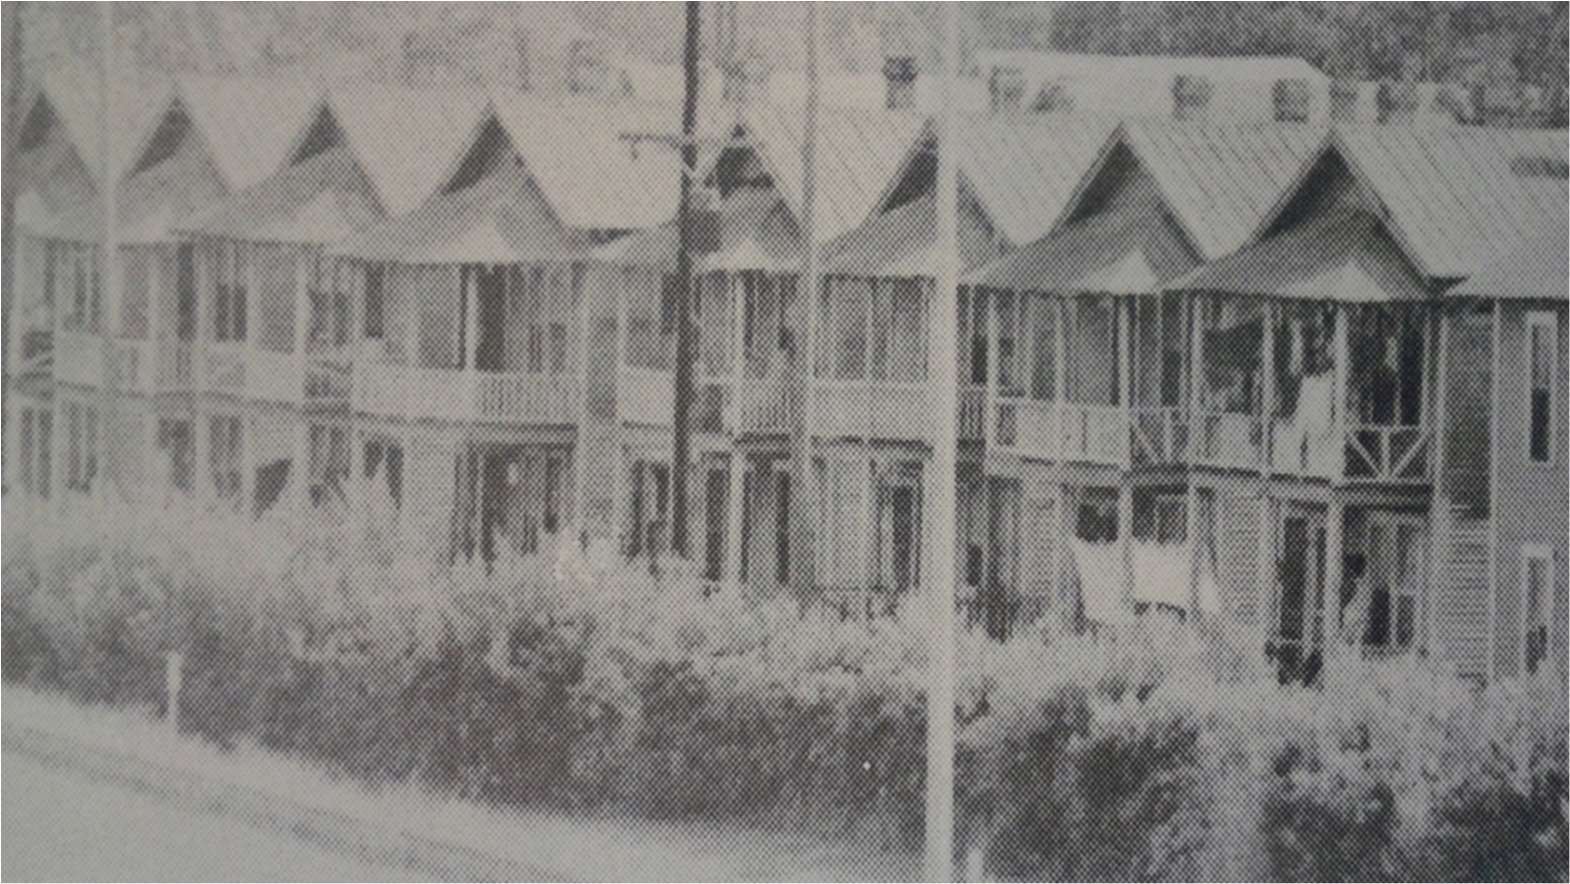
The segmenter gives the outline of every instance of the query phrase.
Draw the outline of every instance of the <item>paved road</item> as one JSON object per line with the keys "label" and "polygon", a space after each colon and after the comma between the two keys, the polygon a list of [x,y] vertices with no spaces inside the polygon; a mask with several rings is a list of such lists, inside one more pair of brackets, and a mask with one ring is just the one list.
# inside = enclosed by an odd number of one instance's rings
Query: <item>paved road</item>
{"label": "paved road", "polygon": [[404,869],[367,863],[228,818],[189,813],[162,799],[91,779],[74,771],[50,766],[30,756],[10,751],[4,753],[0,793],[4,832],[0,834],[0,876],[7,880],[155,880],[408,881],[419,877]]}

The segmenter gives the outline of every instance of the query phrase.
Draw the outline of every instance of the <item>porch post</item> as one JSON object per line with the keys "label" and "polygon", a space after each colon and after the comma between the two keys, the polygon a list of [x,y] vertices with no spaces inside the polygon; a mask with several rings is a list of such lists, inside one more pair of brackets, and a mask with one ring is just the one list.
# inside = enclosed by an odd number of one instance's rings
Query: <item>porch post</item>
{"label": "porch post", "polygon": [[[1198,516],[1199,494],[1193,478],[1188,476],[1185,488],[1185,541],[1188,546],[1189,574],[1186,597],[1192,612],[1198,612],[1198,597],[1199,571],[1203,564],[1202,547],[1199,536],[1200,526]],[[1194,619],[1191,612],[1190,623]]]}
{"label": "porch post", "polygon": [[[312,248],[300,248],[297,253],[295,265],[296,272],[295,277],[293,315],[294,322],[293,337],[293,352],[296,360],[303,365],[308,325],[308,314],[311,306],[308,294],[312,273],[311,265],[316,256],[312,254]],[[303,394],[303,389],[297,392]]]}
{"label": "porch post", "polygon": [[[475,361],[477,350],[478,321],[477,316],[478,307],[477,290],[478,279],[477,264],[473,271],[466,273],[460,267],[460,296],[463,302],[464,334],[464,349],[462,367],[472,380],[476,370]],[[505,268],[491,266],[490,271],[505,273]]]}
{"label": "porch post", "polygon": [[[870,444],[864,441],[856,472],[862,484],[858,531],[862,573],[858,582],[864,593],[870,593],[876,571],[875,562],[879,553],[874,532],[876,525],[876,496],[880,474],[880,462],[870,449]],[[826,532],[820,536],[826,538]]]}
{"label": "porch post", "polygon": [[746,457],[739,448],[733,447],[731,454],[728,477],[725,583],[732,585],[739,585],[744,511]]}
{"label": "porch post", "polygon": [[1119,376],[1118,404],[1122,419],[1123,430],[1119,446],[1121,466],[1127,469],[1131,459],[1131,431],[1133,386],[1132,379],[1132,324],[1133,299],[1107,295],[1108,299],[1116,315]]}
{"label": "porch post", "polygon": [[1272,442],[1275,401],[1275,330],[1277,306],[1273,301],[1266,299],[1263,303],[1261,355],[1261,423],[1260,467],[1261,475],[1268,479],[1272,471]]}
{"label": "porch post", "polygon": [[311,433],[311,424],[305,420],[299,420],[297,430],[293,434],[292,466],[290,471],[289,484],[293,486],[292,503],[295,512],[302,515],[311,511],[310,493],[311,451],[310,439]]}
{"label": "porch post", "polygon": [[191,354],[191,382],[193,395],[201,392],[205,378],[204,341],[213,334],[208,325],[214,270],[209,264],[212,248],[205,240],[196,240],[191,247],[191,254],[193,281],[194,332],[189,343]]}
{"label": "porch post", "polygon": [[1441,305],[1434,309],[1432,323],[1438,327],[1438,347],[1431,355],[1435,362],[1436,384],[1432,394],[1433,418],[1429,425],[1432,467],[1429,540],[1430,550],[1427,560],[1426,583],[1421,615],[1423,623],[1423,647],[1427,653],[1434,654],[1431,612],[1433,608],[1431,597],[1438,584],[1439,569],[1443,567],[1444,557],[1449,541],[1450,515],[1448,511],[1449,499],[1443,487],[1447,420],[1448,363],[1449,343],[1449,318]]}
{"label": "porch post", "polygon": [[1054,332],[1054,406],[1053,436],[1050,442],[1050,453],[1054,456],[1058,456],[1063,436],[1063,418],[1066,401],[1067,385],[1066,371],[1068,363],[1066,351],[1067,336],[1065,327],[1067,319],[1067,302],[1061,295],[1054,295],[1051,299],[1055,313]]}
{"label": "porch post", "polygon": [[1259,620],[1258,627],[1261,631],[1264,642],[1268,643],[1273,638],[1274,630],[1273,616],[1275,609],[1276,577],[1274,553],[1274,529],[1273,506],[1267,483],[1262,483],[1259,498],[1259,521],[1257,579],[1260,595],[1258,602]]}
{"label": "porch post", "polygon": [[1333,472],[1332,479],[1338,481],[1345,476],[1346,435],[1349,423],[1347,419],[1347,383],[1350,370],[1349,357],[1349,336],[1347,306],[1342,304],[1334,304],[1333,357]]}
{"label": "porch post", "polygon": [[240,512],[245,519],[251,519],[254,509],[254,439],[251,432],[252,426],[250,415],[242,414],[239,418],[240,478]]}
{"label": "porch post", "polygon": [[[999,394],[998,371],[999,366],[998,345],[999,335],[997,310],[1000,299],[994,296],[994,290],[972,287],[972,299],[985,297],[986,339],[987,343],[986,356],[986,387],[989,410],[994,407]],[[990,447],[994,430],[992,420],[988,420],[982,432],[986,443]],[[974,316],[974,306],[971,314]]]}
{"label": "porch post", "polygon": [[1131,605],[1134,597],[1133,550],[1133,518],[1134,510],[1132,477],[1126,472],[1120,476],[1118,491],[1118,538],[1122,553],[1123,575],[1123,589],[1125,601]]}
{"label": "porch post", "polygon": [[1196,448],[1203,448],[1196,440],[1203,431],[1201,415],[1204,404],[1204,372],[1203,353],[1204,331],[1204,302],[1200,293],[1192,292],[1187,295],[1190,318],[1189,400],[1191,432],[1190,453],[1192,458]]}
{"label": "porch post", "polygon": [[1323,579],[1323,602],[1321,610],[1322,659],[1328,660],[1331,655],[1340,649],[1335,645],[1342,639],[1339,633],[1340,590],[1343,581],[1345,505],[1333,490],[1327,509],[1325,543],[1325,565]]}
{"label": "porch post", "polygon": [[727,288],[730,295],[731,318],[732,374],[731,431],[734,437],[741,429],[744,374],[744,336],[746,279],[735,274],[726,274]]}
{"label": "porch post", "polygon": [[625,555],[628,539],[620,536],[625,527],[627,498],[632,492],[626,465],[625,440],[620,431],[623,425],[620,416],[620,400],[627,392],[622,388],[621,375],[625,365],[627,331],[626,300],[630,269],[613,266],[604,271],[611,277],[609,287],[615,317],[614,366],[612,376],[613,391],[612,434],[614,449],[612,487],[613,514],[608,534],[616,543],[618,555]]}
{"label": "porch post", "polygon": [[577,343],[575,356],[577,379],[577,386],[574,405],[576,414],[575,441],[572,456],[572,523],[578,527],[579,537],[570,539],[577,542],[589,533],[588,509],[584,486],[585,439],[590,415],[588,409],[588,391],[589,381],[588,354],[591,331],[587,299],[583,292],[587,267],[583,262],[573,262],[569,270],[570,295],[577,326]]}

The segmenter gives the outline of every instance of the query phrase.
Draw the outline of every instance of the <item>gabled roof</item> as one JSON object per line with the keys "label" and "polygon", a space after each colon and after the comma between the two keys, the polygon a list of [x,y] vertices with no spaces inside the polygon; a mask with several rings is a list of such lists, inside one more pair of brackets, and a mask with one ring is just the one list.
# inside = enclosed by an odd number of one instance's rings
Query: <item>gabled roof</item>
{"label": "gabled roof", "polygon": [[[773,189],[743,189],[734,192],[721,201],[717,208],[718,248],[694,256],[694,270],[698,272],[720,270],[794,271],[801,269],[802,241],[796,222]],[[615,265],[650,267],[666,270],[674,270],[679,234],[676,223],[671,221],[654,228],[630,234],[596,249],[592,256],[594,260]]]}
{"label": "gabled roof", "polygon": [[320,88],[306,81],[280,78],[193,75],[183,75],[179,81],[179,95],[208,144],[226,185],[233,191],[248,188],[281,168],[325,101]]}
{"label": "gabled roof", "polygon": [[1108,144],[1108,150],[1086,179],[1094,175],[1117,144],[1125,144],[1156,184],[1164,200],[1194,247],[1209,261],[1230,253],[1246,242],[1304,168],[1325,137],[1325,129],[1300,124],[1159,120],[1127,121]]}
{"label": "gabled roof", "polygon": [[375,188],[377,196],[389,215],[398,216],[413,209],[439,189],[479,130],[487,106],[484,94],[476,90],[444,89],[418,89],[360,81],[333,86],[326,102],[350,149]]}
{"label": "gabled roof", "polygon": [[106,116],[103,80],[95,70],[68,64],[45,71],[39,98],[48,102],[64,132],[64,136],[97,182],[103,175],[103,138],[106,125],[115,169],[123,178],[150,136],[153,128],[168,109],[174,97],[173,85],[166,77],[139,71],[122,72],[110,83],[109,108],[112,113]]}
{"label": "gabled roof", "polygon": [[1164,284],[1195,268],[1198,258],[1162,208],[1159,197],[1148,184],[1095,214],[1066,224],[1046,236],[996,260],[968,277],[969,284],[1015,290],[1072,294],[1097,293],[1132,295],[1158,293]]}
{"label": "gabled roof", "polygon": [[[121,245],[172,241],[175,237],[175,226],[190,214],[224,196],[223,182],[198,138],[187,138],[168,158],[125,179],[120,185],[116,206],[117,233]],[[103,237],[103,205],[95,195],[76,201],[28,227],[39,236],[78,241],[97,241]]]}
{"label": "gabled roof", "polygon": [[1169,287],[1178,289],[1308,300],[1373,303],[1429,300],[1431,294],[1381,220],[1368,211],[1336,207],[1246,247],[1232,255],[1202,267]]}
{"label": "gabled roof", "polygon": [[554,215],[539,187],[517,164],[509,162],[461,190],[432,197],[410,213],[368,227],[331,248],[332,253],[368,261],[385,261],[404,264],[492,264],[569,260],[584,256],[592,244],[586,232],[567,229]]}
{"label": "gabled roof", "polygon": [[[821,108],[818,115],[817,162],[814,236],[823,243],[865,222],[886,196],[898,171],[905,167],[926,125],[923,119],[912,112]],[[742,117],[743,128],[756,143],[758,155],[789,207],[800,217],[803,195],[802,150],[805,138],[805,116],[804,107],[759,103],[748,106]]]}
{"label": "gabled roof", "polygon": [[338,145],[295,164],[205,210],[178,227],[184,233],[254,241],[331,244],[384,216],[373,188],[347,146]]}
{"label": "gabled roof", "polygon": [[1037,240],[1051,230],[1116,124],[1110,117],[1059,115],[1046,120],[990,115],[962,118],[955,130],[959,171],[996,227],[1011,244],[1019,245]]}
{"label": "gabled roof", "polygon": [[[527,169],[562,222],[578,230],[620,230],[648,228],[671,219],[676,211],[680,177],[679,155],[671,146],[646,144],[636,148],[623,135],[679,132],[680,118],[677,109],[638,102],[547,100],[521,93],[498,92],[492,96],[496,115]],[[700,130],[713,135],[722,130],[711,117],[700,117]]]}
{"label": "gabled roof", "polygon": [[[1455,279],[1470,275],[1515,249],[1565,212],[1569,191],[1564,174],[1568,144],[1565,131],[1455,127],[1337,126],[1319,152],[1336,152],[1387,215],[1388,229],[1420,273],[1429,279]],[[1281,202],[1263,220],[1259,230],[1269,229],[1297,191],[1318,186],[1306,170]]]}
{"label": "gabled roof", "polygon": [[1446,297],[1472,297],[1509,300],[1570,301],[1570,236],[1570,213],[1561,213],[1535,236],[1504,257],[1494,262],[1446,293]]}

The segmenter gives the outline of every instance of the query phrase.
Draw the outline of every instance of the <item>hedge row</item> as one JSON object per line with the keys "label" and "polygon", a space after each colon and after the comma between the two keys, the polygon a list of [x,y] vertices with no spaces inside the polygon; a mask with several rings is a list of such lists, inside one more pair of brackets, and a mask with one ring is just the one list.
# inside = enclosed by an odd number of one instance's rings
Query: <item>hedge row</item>
{"label": "hedge row", "polygon": [[[164,651],[184,654],[181,727],[225,746],[250,741],[376,785],[411,782],[472,801],[668,818],[734,820],[863,840],[872,849],[911,849],[921,836],[924,780],[924,639],[917,620],[846,623],[807,614],[789,600],[703,594],[697,582],[574,553],[431,572],[371,532],[309,531],[179,510],[138,514],[113,509],[19,520],[8,502],[0,638],[2,675],[94,702],[157,708],[163,701]],[[1515,683],[1478,691],[1407,662],[1331,667],[1323,690],[1279,687],[1220,637],[1148,628],[1097,638],[1043,633],[1000,646],[963,633],[959,650],[958,844],[984,844],[991,873],[1015,878],[1566,878],[1566,706],[1557,683]]]}

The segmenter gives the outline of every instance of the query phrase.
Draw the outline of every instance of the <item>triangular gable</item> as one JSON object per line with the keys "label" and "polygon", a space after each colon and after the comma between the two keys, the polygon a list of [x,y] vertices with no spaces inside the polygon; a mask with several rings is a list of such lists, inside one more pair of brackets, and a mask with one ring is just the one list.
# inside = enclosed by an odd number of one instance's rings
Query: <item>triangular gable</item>
{"label": "triangular gable", "polygon": [[[1257,228],[1255,240],[1288,225],[1313,202],[1316,190],[1345,190],[1332,176],[1345,175],[1354,183],[1367,209],[1379,215],[1406,257],[1424,278],[1435,283],[1461,278],[1510,253],[1565,210],[1567,193],[1563,170],[1567,139],[1564,132],[1489,129],[1474,127],[1338,126],[1326,139],[1285,194]],[[1539,165],[1550,168],[1550,175],[1533,174]]]}
{"label": "triangular gable", "polygon": [[376,190],[377,197],[390,216],[406,214],[443,189],[450,190],[464,157],[469,153],[494,111],[481,91],[460,89],[418,90],[381,84],[360,82],[334,86],[327,100],[348,146]]}
{"label": "triangular gable", "polygon": [[228,189],[235,192],[254,185],[288,164],[317,115],[324,99],[320,88],[307,81],[295,79],[231,76],[183,75],[178,82],[179,95],[210,150]]}

